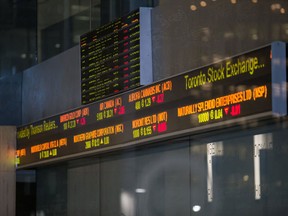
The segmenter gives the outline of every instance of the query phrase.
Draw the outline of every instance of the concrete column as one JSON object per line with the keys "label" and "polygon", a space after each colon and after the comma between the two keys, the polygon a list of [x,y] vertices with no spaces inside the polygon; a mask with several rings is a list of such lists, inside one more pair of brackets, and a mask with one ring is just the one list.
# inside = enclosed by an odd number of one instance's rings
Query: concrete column
{"label": "concrete column", "polygon": [[16,136],[16,128],[11,126],[0,126],[0,215],[11,216],[15,216],[15,196],[16,190],[15,192],[16,184],[15,158]]}

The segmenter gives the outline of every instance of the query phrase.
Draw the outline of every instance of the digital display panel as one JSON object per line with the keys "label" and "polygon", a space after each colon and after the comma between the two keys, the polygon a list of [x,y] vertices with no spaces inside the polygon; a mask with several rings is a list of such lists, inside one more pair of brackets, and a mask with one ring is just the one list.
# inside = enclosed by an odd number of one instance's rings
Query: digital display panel
{"label": "digital display panel", "polygon": [[[276,111],[273,103],[279,92],[275,95],[272,87],[276,82],[273,77],[276,72],[280,82],[286,81],[286,71],[273,71],[273,56],[270,45],[263,48],[231,58],[191,71],[142,87],[120,94],[44,120],[17,128],[17,159],[18,167],[31,167],[44,163],[95,154],[101,152],[114,150],[126,146],[144,144],[162,139],[191,134],[196,131],[205,130],[229,123],[239,122],[248,117],[255,118],[260,115],[271,117]],[[285,102],[277,102],[277,107],[286,106],[286,95]]]}
{"label": "digital display panel", "polygon": [[[144,16],[147,13],[143,13],[144,9],[142,8],[114,21],[86,34],[82,35],[80,40],[81,54],[81,80],[82,104],[87,104],[129,89],[132,89],[138,87],[142,84],[141,80],[140,65],[140,18],[146,20],[150,17]],[[145,31],[150,31],[146,27]],[[149,42],[145,45],[149,46]],[[141,40],[145,40],[142,37]]]}

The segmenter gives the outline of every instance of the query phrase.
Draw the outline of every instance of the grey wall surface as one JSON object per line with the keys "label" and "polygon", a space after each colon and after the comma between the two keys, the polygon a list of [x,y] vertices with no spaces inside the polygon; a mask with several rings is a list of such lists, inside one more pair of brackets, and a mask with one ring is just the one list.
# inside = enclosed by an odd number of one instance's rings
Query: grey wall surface
{"label": "grey wall surface", "polygon": [[5,74],[1,73],[0,78],[0,114],[1,112],[0,119],[0,125],[16,125],[21,123],[21,89],[22,75],[21,73],[9,74],[10,73]]}
{"label": "grey wall surface", "polygon": [[[277,1],[277,6],[273,0],[257,1],[254,4],[253,1],[234,1],[238,3],[233,4],[229,1],[206,1],[206,7],[200,6],[200,1],[191,1],[159,0],[159,6],[153,9],[152,14],[152,30],[153,64],[154,80],[157,80],[205,65],[210,64],[221,59],[241,53],[271,43],[271,41],[279,40],[288,41],[287,13],[282,14],[279,7],[287,7],[287,1],[283,0]],[[190,9],[192,5],[197,9],[194,11]]]}
{"label": "grey wall surface", "polygon": [[79,106],[81,105],[81,84],[80,61],[79,56],[80,52],[78,46],[77,46],[61,54],[23,72],[23,89],[22,96],[23,100],[22,107],[22,123],[25,124],[63,112]]}
{"label": "grey wall surface", "polygon": [[15,131],[16,131],[15,127],[9,126],[10,127],[2,126],[0,128],[0,215],[7,216],[15,216],[15,190],[16,186],[15,167],[15,154],[16,140]]}

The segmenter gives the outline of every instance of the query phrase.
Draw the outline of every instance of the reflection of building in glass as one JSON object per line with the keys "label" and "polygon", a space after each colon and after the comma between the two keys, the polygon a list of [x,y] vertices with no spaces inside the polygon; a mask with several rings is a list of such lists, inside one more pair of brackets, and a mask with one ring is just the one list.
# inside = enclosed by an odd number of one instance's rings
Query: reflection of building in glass
{"label": "reflection of building in glass", "polygon": [[208,143],[207,146],[207,185],[207,190],[208,202],[212,202],[213,200],[213,157],[217,156],[221,156],[224,154],[223,143],[221,142],[217,142],[213,143]]}
{"label": "reflection of building in glass", "polygon": [[255,192],[255,198],[256,200],[261,199],[261,155],[261,151],[262,153],[264,149],[265,150],[273,149],[273,137],[271,133],[267,134],[264,134],[254,135],[254,172]]}

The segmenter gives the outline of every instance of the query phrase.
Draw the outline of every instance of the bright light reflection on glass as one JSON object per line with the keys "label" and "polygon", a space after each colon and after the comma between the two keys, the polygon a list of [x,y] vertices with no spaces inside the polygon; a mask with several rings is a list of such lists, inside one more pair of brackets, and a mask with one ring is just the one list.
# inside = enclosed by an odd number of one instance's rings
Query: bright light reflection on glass
{"label": "bright light reflection on glass", "polygon": [[196,11],[197,9],[198,8],[194,5],[191,5],[190,8],[192,11]]}
{"label": "bright light reflection on glass", "polygon": [[199,212],[201,210],[201,206],[199,205],[194,205],[192,209],[193,209],[194,212]]}
{"label": "bright light reflection on glass", "polygon": [[134,191],[137,193],[146,193],[146,190],[142,188],[138,188]]}
{"label": "bright light reflection on glass", "polygon": [[213,200],[213,162],[212,157],[217,156],[221,156],[224,154],[223,143],[223,142],[219,141],[221,142],[208,143],[207,146],[207,198],[208,202],[212,202]]}
{"label": "bright light reflection on glass", "polygon": [[257,34],[253,34],[252,37],[253,40],[258,40],[258,35]]}
{"label": "bright light reflection on glass", "polygon": [[200,4],[202,7],[206,7],[207,5],[208,4],[204,1],[201,1]]}
{"label": "bright light reflection on glass", "polygon": [[21,53],[21,58],[24,59],[28,56],[24,53],[22,55]]}
{"label": "bright light reflection on glass", "polygon": [[261,166],[261,161],[260,156],[261,158],[260,151],[261,150],[267,149],[272,149],[273,147],[273,138],[271,133],[267,133],[269,134],[262,134],[254,135],[254,174],[255,200],[260,200],[262,195],[261,182],[261,171],[260,164]]}
{"label": "bright light reflection on glass", "polygon": [[121,213],[124,215],[135,215],[135,201],[133,195],[127,191],[122,190],[120,196],[120,201]]}
{"label": "bright light reflection on glass", "polygon": [[249,180],[249,176],[248,175],[244,175],[243,177],[243,181],[246,182]]}
{"label": "bright light reflection on glass", "polygon": [[272,11],[279,10],[281,9],[281,5],[279,3],[275,3],[271,5],[271,9]]}

